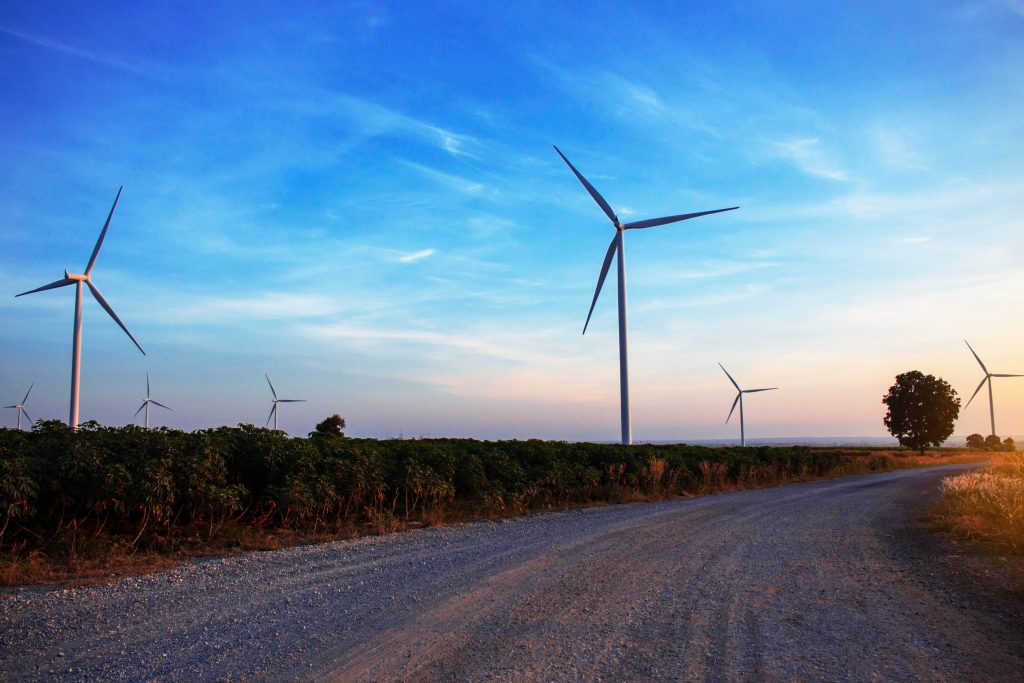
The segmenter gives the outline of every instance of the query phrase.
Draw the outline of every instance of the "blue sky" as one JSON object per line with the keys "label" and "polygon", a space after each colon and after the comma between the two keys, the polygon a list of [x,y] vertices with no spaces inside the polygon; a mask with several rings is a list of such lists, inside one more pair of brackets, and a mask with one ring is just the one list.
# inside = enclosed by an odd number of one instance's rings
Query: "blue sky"
{"label": "blue sky", "polygon": [[[73,291],[68,288],[15,299],[12,295],[83,269],[119,184],[125,188],[94,273],[96,283],[150,355],[143,357],[91,298],[85,308],[81,418],[126,424],[142,400],[148,370],[156,399],[174,407],[153,417],[181,428],[264,421],[270,408],[266,372],[282,396],[308,399],[285,407],[281,428],[302,435],[332,412],[346,415],[352,435],[617,439],[618,383],[614,280],[608,282],[586,336],[580,334],[612,226],[550,147],[556,143],[626,220],[739,205],[741,210],[626,235],[634,439],[732,438],[739,426],[722,424],[734,394],[717,361],[747,386],[781,386],[746,405],[749,436],[882,435],[880,398],[897,373],[915,368],[945,377],[966,399],[982,376],[962,341],[966,337],[994,372],[1024,372],[1020,349],[1024,190],[1024,1],[971,2],[761,3],[473,3],[219,4],[219,8],[22,3],[0,9],[0,293],[0,402],[15,403],[33,381],[32,418],[67,418]],[[996,384],[998,432],[1024,434],[1024,379]],[[962,416],[957,433],[988,432],[983,395]]]}

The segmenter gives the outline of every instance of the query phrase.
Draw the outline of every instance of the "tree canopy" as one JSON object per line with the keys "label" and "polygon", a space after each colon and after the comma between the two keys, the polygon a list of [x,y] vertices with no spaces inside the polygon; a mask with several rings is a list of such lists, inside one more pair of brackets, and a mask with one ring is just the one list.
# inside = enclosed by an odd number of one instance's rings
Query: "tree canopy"
{"label": "tree canopy", "polygon": [[945,381],[932,375],[926,375],[919,371],[914,370],[898,375],[882,401],[888,408],[883,421],[890,433],[904,446],[922,451],[929,446],[938,446],[951,435],[960,409],[960,400],[953,388]]}
{"label": "tree canopy", "polygon": [[325,436],[344,436],[343,430],[346,428],[346,420],[336,413],[317,424],[314,432],[310,433],[310,437],[318,435]]}

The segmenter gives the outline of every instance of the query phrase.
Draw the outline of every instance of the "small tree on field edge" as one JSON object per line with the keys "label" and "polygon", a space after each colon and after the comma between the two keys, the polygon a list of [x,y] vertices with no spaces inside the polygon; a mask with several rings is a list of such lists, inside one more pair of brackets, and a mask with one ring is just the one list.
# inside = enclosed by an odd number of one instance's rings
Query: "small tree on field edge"
{"label": "small tree on field edge", "polygon": [[966,437],[966,446],[973,449],[983,449],[986,447],[985,438],[980,434],[974,433]]}
{"label": "small tree on field edge", "polygon": [[938,446],[952,434],[955,421],[959,413],[960,401],[954,389],[945,381],[932,375],[925,375],[919,371],[915,370],[898,375],[882,401],[888,408],[883,421],[890,433],[904,446],[916,449],[922,453],[927,446]]}
{"label": "small tree on field edge", "polygon": [[336,413],[317,424],[314,431],[309,436],[344,436],[343,430],[346,428],[346,420]]}

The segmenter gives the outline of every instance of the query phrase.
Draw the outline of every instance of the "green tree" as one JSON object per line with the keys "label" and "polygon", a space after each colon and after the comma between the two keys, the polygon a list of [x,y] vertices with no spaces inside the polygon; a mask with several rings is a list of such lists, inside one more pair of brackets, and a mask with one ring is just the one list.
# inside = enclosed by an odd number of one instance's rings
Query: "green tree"
{"label": "green tree", "polygon": [[1003,442],[1003,450],[1007,451],[1012,452],[1016,450],[1016,445],[1014,441],[1011,437],[1007,437]]}
{"label": "green tree", "polygon": [[975,449],[982,449],[986,447],[985,438],[981,435],[977,433],[973,433],[966,438],[966,446]]}
{"label": "green tree", "polygon": [[915,370],[898,375],[896,380],[882,400],[888,409],[883,421],[890,433],[897,438],[901,445],[922,451],[929,446],[938,446],[952,434],[955,421],[959,414],[960,402],[954,389],[945,381],[932,375],[927,375]]}
{"label": "green tree", "polygon": [[1003,450],[1003,443],[1001,439],[996,435],[990,435],[985,438],[985,448],[992,451],[999,451]]}
{"label": "green tree", "polygon": [[316,425],[315,430],[310,436],[318,435],[329,436],[344,436],[343,430],[346,428],[346,420],[338,414],[334,414]]}

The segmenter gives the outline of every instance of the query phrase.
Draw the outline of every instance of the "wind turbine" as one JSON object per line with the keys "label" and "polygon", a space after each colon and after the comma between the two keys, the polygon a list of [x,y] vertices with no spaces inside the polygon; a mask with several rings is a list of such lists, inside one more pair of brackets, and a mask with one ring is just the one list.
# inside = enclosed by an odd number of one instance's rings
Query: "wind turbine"
{"label": "wind turbine", "polygon": [[63,278],[43,286],[15,295],[18,297],[33,293],[75,284],[76,290],[72,361],[72,369],[69,426],[74,429],[78,427],[82,326],[82,301],[83,283],[87,285],[93,296],[140,350],[145,356],[145,352],[102,295],[91,279],[91,274],[108,228],[123,186],[118,191],[105,223],[83,274],[70,274],[65,269]]}
{"label": "wind turbine", "polygon": [[556,151],[611,221],[616,231],[607,251],[600,273],[592,302],[583,330],[584,335],[613,258],[617,256],[619,345],[621,442],[625,445],[631,444],[631,426],[629,402],[627,342],[627,317],[624,248],[624,231],[628,229],[650,228],[711,214],[738,209],[735,207],[649,219],[623,224],[602,196],[555,146]]}
{"label": "wind turbine", "polygon": [[741,435],[741,446],[745,446],[745,433],[743,403],[743,394],[760,392],[779,389],[777,387],[753,389],[743,390],[727,371],[721,363],[718,364],[737,390],[738,392],[737,396],[733,403],[726,421],[728,423],[738,402],[740,409]]}
{"label": "wind turbine", "polygon": [[269,425],[271,418],[274,420],[274,431],[278,430],[278,404],[292,402],[305,402],[305,399],[279,399],[270,380],[268,375],[265,376],[273,396],[273,404],[266,424]]}
{"label": "wind turbine", "polygon": [[145,408],[145,426],[147,430],[150,428],[150,404],[155,405],[169,410],[173,410],[167,406],[156,401],[151,398],[150,383],[147,371],[146,375],[147,391],[147,395],[140,407],[133,416],[133,419]]}
{"label": "wind turbine", "polygon": [[973,355],[985,373],[985,377],[981,381],[964,408],[965,411],[986,382],[988,383],[988,391],[990,407],[991,434],[997,434],[994,419],[994,410],[992,384],[991,379],[994,377],[1022,377],[1024,375],[1014,374],[1004,374],[990,373],[984,364],[967,341],[965,342]]}
{"label": "wind turbine", "polygon": [[17,404],[4,407],[7,409],[17,409],[17,428],[20,432],[22,428],[21,423],[21,418],[23,413],[28,419],[31,426],[32,421],[25,408],[25,404],[30,393],[34,386],[34,382],[30,387],[22,401]]}

